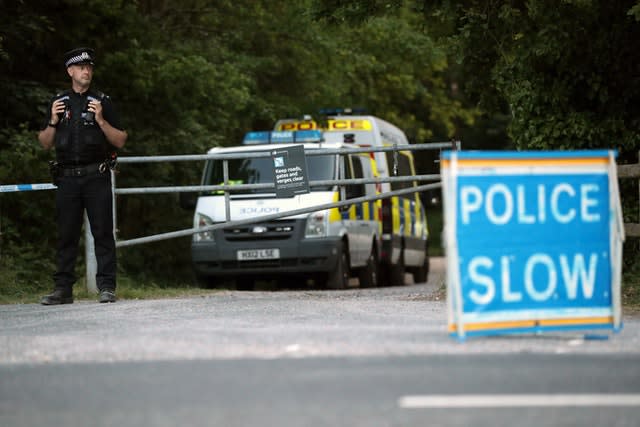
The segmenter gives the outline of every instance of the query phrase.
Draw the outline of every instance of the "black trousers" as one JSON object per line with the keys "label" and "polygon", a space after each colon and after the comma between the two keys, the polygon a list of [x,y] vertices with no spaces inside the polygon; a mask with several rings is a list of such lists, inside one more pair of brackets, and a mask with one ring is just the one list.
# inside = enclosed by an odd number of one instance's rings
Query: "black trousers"
{"label": "black trousers", "polygon": [[104,173],[95,173],[83,176],[60,177],[57,184],[56,199],[56,211],[58,231],[57,251],[56,258],[57,270],[54,276],[55,288],[70,291],[77,279],[75,269],[84,211],[86,209],[95,245],[95,253],[97,261],[97,272],[96,277],[97,287],[101,290],[107,289],[116,290],[116,251],[113,230],[113,219],[111,185],[111,175],[108,170]]}

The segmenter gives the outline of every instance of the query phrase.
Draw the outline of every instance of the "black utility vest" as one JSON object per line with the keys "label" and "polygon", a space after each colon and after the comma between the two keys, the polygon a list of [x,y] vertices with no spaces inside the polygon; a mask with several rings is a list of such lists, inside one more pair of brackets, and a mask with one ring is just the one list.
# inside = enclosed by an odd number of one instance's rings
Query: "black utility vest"
{"label": "black utility vest", "polygon": [[103,162],[108,157],[108,143],[104,134],[93,118],[93,114],[88,114],[87,106],[89,100],[102,101],[105,96],[100,92],[90,90],[82,94],[78,94],[71,90],[67,90],[54,99],[63,99],[66,107],[57,127],[55,138],[56,159],[62,166],[76,166]]}

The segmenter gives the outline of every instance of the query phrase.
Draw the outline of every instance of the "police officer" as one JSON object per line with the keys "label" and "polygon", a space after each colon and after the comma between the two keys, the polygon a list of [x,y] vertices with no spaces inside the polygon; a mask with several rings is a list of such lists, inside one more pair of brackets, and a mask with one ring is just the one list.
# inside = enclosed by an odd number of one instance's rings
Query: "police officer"
{"label": "police officer", "polygon": [[108,96],[91,88],[94,66],[94,50],[83,47],[68,51],[64,56],[64,65],[71,80],[71,89],[58,94],[51,100],[44,125],[38,135],[38,140],[45,150],[55,147],[56,163],[52,170],[54,182],[57,186],[56,197],[56,215],[58,231],[56,262],[57,269],[54,275],[54,289],[52,293],[43,297],[41,303],[45,305],[68,304],[73,303],[72,287],[76,281],[75,266],[84,212],[86,210],[95,244],[97,267],[96,281],[100,292],[99,302],[116,302],[116,253],[113,232],[113,220],[111,186],[111,176],[107,161],[115,150],[124,146],[128,135],[122,128],[116,109]]}

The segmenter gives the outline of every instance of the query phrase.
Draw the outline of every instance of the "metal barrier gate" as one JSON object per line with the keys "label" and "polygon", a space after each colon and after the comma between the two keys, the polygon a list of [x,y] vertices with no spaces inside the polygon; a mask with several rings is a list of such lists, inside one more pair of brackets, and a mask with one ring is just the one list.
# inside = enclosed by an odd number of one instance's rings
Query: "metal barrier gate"
{"label": "metal barrier gate", "polygon": [[[234,191],[266,189],[275,189],[275,184],[239,184],[229,185],[228,178],[228,160],[248,158],[269,157],[270,153],[266,150],[263,152],[193,155],[135,157],[120,158],[119,163],[173,162],[184,161],[222,160],[224,171],[224,185],[121,188],[116,188],[115,176],[112,182],[114,201],[114,233],[117,226],[117,220],[115,214],[115,195],[134,194],[149,194],[212,191],[224,192],[225,202],[226,222],[203,227],[192,228],[121,241],[116,240],[116,247],[122,247],[187,236],[194,234],[218,229],[245,225],[326,209],[340,207],[438,188],[441,186],[440,182],[416,186],[411,188],[397,190],[374,196],[366,196],[352,199],[266,215],[244,220],[229,221],[229,206],[230,201],[229,194]],[[404,146],[393,145],[388,147],[314,150],[305,152],[306,156],[341,154],[405,151],[437,150],[454,148],[459,150],[460,144],[459,140],[454,142],[443,142]],[[353,184],[385,183],[417,181],[436,181],[440,180],[440,174],[428,174],[424,175],[355,179],[329,180],[309,181],[310,186],[334,185],[343,186]]]}
{"label": "metal barrier gate", "polygon": [[[396,176],[375,178],[310,181],[308,185],[333,185],[342,186],[353,184],[385,183],[419,181],[439,181],[429,184],[425,184],[372,196],[367,196],[267,215],[245,220],[230,221],[230,193],[243,190],[274,189],[276,184],[238,184],[230,185],[228,179],[228,160],[246,158],[269,157],[269,150],[264,152],[192,155],[129,157],[120,157],[119,164],[140,163],[223,160],[224,174],[224,185],[121,188],[116,188],[116,174],[111,170],[114,225],[113,230],[116,241],[116,247],[123,247],[181,237],[222,228],[233,227],[326,209],[335,208],[434,189],[441,187],[440,174],[433,174],[410,176]],[[126,240],[117,240],[117,216],[116,195],[197,192],[201,191],[220,191],[224,193],[225,201],[226,222],[204,227],[192,228]],[[312,150],[305,152],[305,156],[340,154],[455,149],[460,150],[460,141],[453,141],[397,146],[338,149]],[[84,225],[85,233],[86,282],[87,291],[97,293],[97,288],[95,276],[97,268],[94,250],[94,244],[87,218],[85,213]],[[0,186],[0,192],[51,190],[58,188],[49,182],[40,184],[10,185]],[[396,155],[393,161],[397,161]]]}
{"label": "metal barrier gate", "polygon": [[[114,218],[114,235],[117,236],[116,195],[175,193],[209,191],[224,192],[226,221],[205,227],[192,228],[124,240],[116,240],[116,247],[123,247],[192,235],[198,233],[224,228],[239,226],[332,208],[337,208],[354,204],[435,189],[441,187],[439,174],[432,174],[412,176],[397,176],[373,178],[310,181],[308,186],[321,185],[333,185],[342,186],[354,184],[386,183],[416,181],[439,181],[409,188],[387,192],[383,194],[367,196],[256,217],[251,219],[230,221],[230,192],[246,190],[266,190],[275,189],[275,184],[228,184],[228,160],[248,158],[270,157],[269,149],[262,152],[164,156],[134,157],[124,157],[119,159],[120,164],[137,163],[167,162],[223,160],[224,180],[222,185],[116,188],[116,177],[112,173],[112,183]],[[363,153],[455,149],[460,149],[460,141],[455,141],[402,146],[375,147],[339,149],[307,150],[304,156]],[[87,289],[95,291],[95,264],[95,257],[91,259],[87,258]],[[396,155],[393,161],[397,161]]]}

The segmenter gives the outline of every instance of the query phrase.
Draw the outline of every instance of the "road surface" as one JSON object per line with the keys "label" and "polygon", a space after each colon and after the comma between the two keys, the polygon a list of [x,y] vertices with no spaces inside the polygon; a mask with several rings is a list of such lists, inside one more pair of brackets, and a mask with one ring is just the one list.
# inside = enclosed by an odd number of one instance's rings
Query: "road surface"
{"label": "road surface", "polygon": [[442,291],[444,280],[443,260],[435,258],[429,282],[402,287],[335,291],[291,290],[272,292],[245,292],[227,291],[190,298],[147,300],[123,300],[111,305],[87,301],[52,308],[34,304],[0,306],[0,426],[162,426],[185,425],[239,426],[420,426],[428,425],[475,426],[515,425],[640,426],[640,317],[625,312],[623,331],[591,341],[578,332],[470,339],[463,343],[446,336],[446,307]]}

